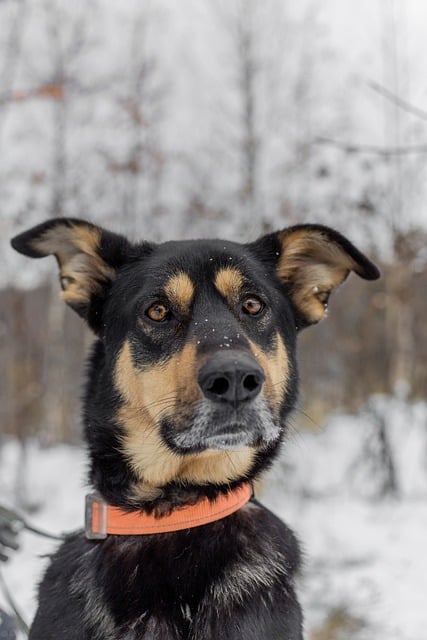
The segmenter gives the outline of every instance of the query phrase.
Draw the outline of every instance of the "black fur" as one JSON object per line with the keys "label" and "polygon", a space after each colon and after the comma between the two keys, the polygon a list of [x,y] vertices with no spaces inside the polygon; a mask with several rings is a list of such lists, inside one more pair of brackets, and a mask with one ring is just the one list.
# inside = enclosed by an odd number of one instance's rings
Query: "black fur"
{"label": "black fur", "polygon": [[[342,281],[351,268],[367,280],[379,276],[375,267],[342,236],[322,226],[306,225],[269,235],[249,245],[218,241],[169,242],[162,245],[132,244],[119,236],[88,225],[88,237],[95,230],[97,254],[109,275],[95,262],[102,276],[93,286],[84,272],[81,286],[89,291],[81,304],[70,298],[69,304],[85,317],[98,336],[90,359],[84,403],[84,430],[89,449],[91,485],[111,504],[129,511],[141,509],[159,516],[204,497],[210,500],[247,480],[253,480],[270,465],[277,454],[286,432],[286,418],[294,405],[297,393],[296,324],[310,324],[295,293],[307,264],[311,271],[320,260],[318,246],[313,255],[299,256],[295,263],[299,274],[294,282],[283,280],[278,263],[283,260],[282,238],[308,233],[334,245],[342,257],[349,256],[349,267],[343,271]],[[295,595],[295,580],[300,564],[300,552],[294,534],[275,516],[254,499],[241,510],[217,522],[180,532],[138,536],[110,536],[104,541],[88,541],[82,532],[69,537],[53,558],[40,586],[38,611],[30,632],[30,640],[254,640],[302,640],[302,614]],[[270,387],[270,395],[236,406],[203,398],[194,372],[196,400],[187,400],[183,389],[168,399],[167,388],[162,409],[152,423],[165,450],[187,461],[186,455],[203,462],[204,443],[220,425],[231,441],[241,441],[241,449],[249,450],[247,466],[203,482],[203,463],[193,479],[176,475],[155,486],[152,495],[138,489],[150,484],[123,444],[136,421],[126,424],[119,412],[131,402],[117,381],[118,363],[125,345],[129,346],[129,367],[140,375],[160,370],[182,354],[188,345],[195,346],[195,370],[221,351],[266,363],[277,359],[275,366],[285,366],[277,354],[280,340],[284,346],[287,362],[286,376]],[[53,220],[14,238],[13,247],[34,258],[54,252],[62,270],[70,256],[84,257],[85,248],[73,236],[73,229],[88,224],[78,220]],[[195,288],[188,311],[172,308],[165,322],[156,323],[146,313],[153,302],[165,303],[165,282],[175,274],[184,272]],[[227,300],[214,283],[217,272],[232,267],[242,276],[237,301]],[[263,308],[253,317],[244,312],[242,300],[256,296]],[[51,250],[47,241],[53,228],[66,224],[70,238],[54,233]],[[77,269],[71,275],[77,279],[83,274]],[[277,400],[277,384],[283,391]],[[150,397],[141,401],[149,407]],[[230,445],[229,456],[237,448]]]}

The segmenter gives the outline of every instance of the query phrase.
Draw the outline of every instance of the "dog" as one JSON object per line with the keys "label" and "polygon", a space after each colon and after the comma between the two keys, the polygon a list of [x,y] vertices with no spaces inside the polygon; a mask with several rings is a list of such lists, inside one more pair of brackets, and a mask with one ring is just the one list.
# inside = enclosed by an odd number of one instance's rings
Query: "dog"
{"label": "dog", "polygon": [[85,530],[70,535],[52,558],[39,589],[39,605],[29,636],[31,640],[302,640],[304,619],[294,590],[300,564],[299,544],[291,530],[252,496],[251,484],[276,458],[286,432],[287,417],[296,403],[298,380],[295,350],[298,332],[326,316],[329,295],[352,271],[368,281],[380,277],[377,268],[349,241],[331,228],[314,224],[295,225],[246,244],[217,240],[170,241],[161,244],[134,242],[81,219],[63,218],[47,221],[13,238],[14,249],[34,259],[54,254],[59,266],[62,299],[86,321],[97,337],[90,357],[84,399],[83,424],[90,462],[89,481],[96,492],[88,497]]}

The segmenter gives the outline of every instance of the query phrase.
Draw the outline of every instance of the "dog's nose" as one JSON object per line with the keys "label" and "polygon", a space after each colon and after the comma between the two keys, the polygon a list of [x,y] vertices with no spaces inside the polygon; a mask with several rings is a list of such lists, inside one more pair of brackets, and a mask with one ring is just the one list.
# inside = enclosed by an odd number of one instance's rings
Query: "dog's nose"
{"label": "dog's nose", "polygon": [[264,371],[255,359],[246,353],[218,353],[209,359],[200,370],[198,377],[198,383],[205,396],[212,401],[232,404],[235,408],[240,404],[254,399],[260,392],[265,379]]}

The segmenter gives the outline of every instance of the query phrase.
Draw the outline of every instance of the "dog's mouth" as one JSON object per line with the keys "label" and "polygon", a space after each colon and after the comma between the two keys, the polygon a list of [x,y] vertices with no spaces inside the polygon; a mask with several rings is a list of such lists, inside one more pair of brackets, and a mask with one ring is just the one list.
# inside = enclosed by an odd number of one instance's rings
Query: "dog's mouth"
{"label": "dog's mouth", "polygon": [[260,450],[264,449],[281,438],[282,428],[273,419],[272,415],[265,402],[260,398],[247,407],[231,412],[208,403],[203,404],[184,428],[180,426],[178,420],[167,418],[162,421],[162,435],[169,447],[176,452],[183,453],[194,453],[209,449],[220,450],[236,450],[245,447],[250,447]]}
{"label": "dog's mouth", "polygon": [[221,429],[215,430],[215,425],[208,426],[203,434],[197,429],[191,429],[185,432],[173,435],[169,440],[174,447],[178,447],[183,452],[191,452],[200,451],[208,449],[225,450],[238,450],[245,446],[256,446],[261,444],[259,436],[248,433],[246,425],[233,422],[226,425],[222,425]]}
{"label": "dog's mouth", "polygon": [[203,444],[206,449],[231,450],[239,449],[243,446],[257,446],[259,438],[256,441],[245,433],[245,426],[237,423],[231,423],[230,425],[226,426],[222,432],[220,431],[204,438]]}

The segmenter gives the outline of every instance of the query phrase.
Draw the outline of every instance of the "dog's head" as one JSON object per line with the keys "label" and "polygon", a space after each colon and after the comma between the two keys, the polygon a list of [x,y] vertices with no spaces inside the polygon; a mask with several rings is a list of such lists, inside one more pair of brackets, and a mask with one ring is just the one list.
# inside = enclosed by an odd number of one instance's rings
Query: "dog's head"
{"label": "dog's head", "polygon": [[87,321],[99,339],[90,371],[90,382],[86,398],[86,431],[92,453],[92,479],[111,500],[112,485],[126,485],[127,494],[137,500],[154,498],[169,485],[227,485],[255,475],[271,459],[283,437],[286,417],[295,402],[297,379],[295,359],[296,331],[319,321],[326,313],[329,294],[353,271],[366,280],[378,278],[377,268],[340,234],[321,225],[299,225],[263,237],[250,244],[212,240],[138,244],[86,222],[73,219],[55,219],[38,226],[14,238],[13,248],[34,258],[54,254],[59,264],[63,300]]}

